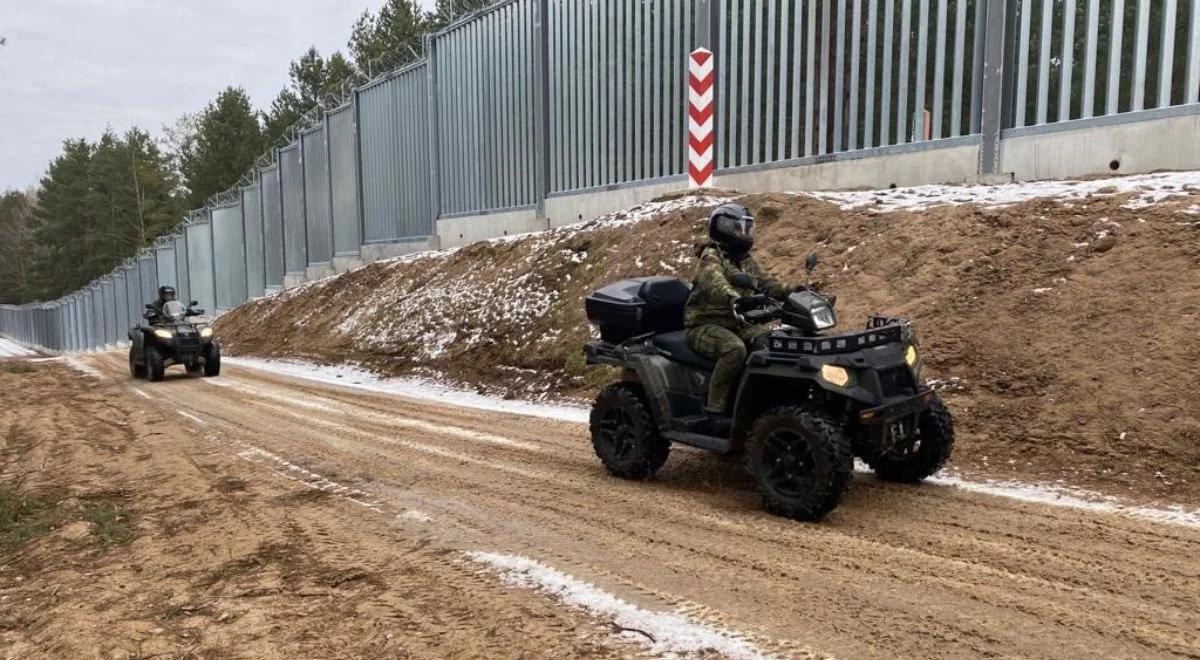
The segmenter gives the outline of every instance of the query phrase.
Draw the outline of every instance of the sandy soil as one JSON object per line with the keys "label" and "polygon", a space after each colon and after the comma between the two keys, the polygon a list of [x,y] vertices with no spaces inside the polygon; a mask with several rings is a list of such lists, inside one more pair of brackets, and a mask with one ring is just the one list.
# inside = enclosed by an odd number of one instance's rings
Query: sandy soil
{"label": "sandy soil", "polygon": [[[259,432],[223,423],[201,425],[179,415],[162,394],[190,389],[226,395],[228,407],[255,410],[239,402],[236,392],[195,383],[168,383],[149,399],[138,395],[121,379],[96,380],[49,362],[8,371],[12,362],[0,361],[0,488],[21,481],[23,490],[55,504],[50,529],[19,548],[0,543],[0,658],[407,658],[619,655],[621,645],[604,644],[612,630],[528,591],[510,589],[466,564],[427,528],[381,515],[352,502],[277,474],[279,468],[238,457]],[[113,514],[104,519],[88,512],[97,508]]]}
{"label": "sandy soil", "polygon": [[[579,655],[635,652],[637,648],[617,643],[604,625],[527,591],[503,586],[452,560],[463,550],[525,554],[649,609],[674,611],[739,632],[768,654],[818,653],[844,657],[1200,657],[1200,530],[1103,514],[1028,504],[935,486],[903,487],[859,475],[845,504],[820,526],[794,523],[765,514],[740,468],[697,452],[676,449],[657,480],[637,484],[608,478],[594,457],[582,425],[449,407],[297,381],[232,366],[220,379],[200,380],[174,375],[161,385],[130,381],[120,353],[88,358],[103,376],[95,384],[50,365],[0,381],[8,455],[25,469],[47,462],[37,478],[84,493],[120,491],[138,525],[138,538],[103,555],[53,534],[5,562],[0,593],[9,603],[32,599],[23,614],[0,627],[11,656],[72,655],[99,644],[141,652],[280,656],[433,655]],[[323,496],[301,486],[296,480],[342,494]]]}

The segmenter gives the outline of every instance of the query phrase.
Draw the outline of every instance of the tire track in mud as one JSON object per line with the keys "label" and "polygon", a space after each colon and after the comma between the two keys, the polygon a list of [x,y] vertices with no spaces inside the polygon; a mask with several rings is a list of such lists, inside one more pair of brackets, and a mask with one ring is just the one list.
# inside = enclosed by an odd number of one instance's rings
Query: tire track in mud
{"label": "tire track in mud", "polygon": [[[780,650],[799,648],[794,639],[840,655],[956,657],[993,654],[1047,657],[1093,654],[1150,657],[1200,657],[1200,566],[1200,531],[1108,515],[1022,503],[940,487],[904,487],[859,477],[849,499],[826,525],[801,525],[761,513],[749,483],[734,467],[688,451],[675,451],[660,481],[636,484],[604,477],[579,426],[363,394],[234,369],[223,388],[179,381],[148,390],[234,435],[320,474],[332,467],[338,481],[392,503],[397,516],[412,508],[432,514],[438,536],[463,546],[523,551],[638,597],[702,613],[702,619],[776,639]],[[106,373],[120,367],[105,359]]]}

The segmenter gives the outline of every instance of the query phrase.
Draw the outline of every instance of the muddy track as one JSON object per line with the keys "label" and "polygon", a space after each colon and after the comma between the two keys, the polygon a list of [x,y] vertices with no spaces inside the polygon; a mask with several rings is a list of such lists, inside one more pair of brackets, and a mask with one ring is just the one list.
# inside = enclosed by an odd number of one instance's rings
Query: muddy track
{"label": "muddy track", "polygon": [[323,479],[363,505],[360,513],[423,520],[438,542],[454,549],[523,553],[647,607],[678,610],[753,636],[765,651],[785,654],[805,648],[843,657],[1200,657],[1200,530],[1099,513],[1021,503],[937,486],[901,487],[858,474],[847,501],[822,525],[797,524],[763,513],[750,481],[735,464],[677,448],[656,481],[630,484],[604,475],[581,425],[439,405],[277,377],[260,371],[228,366],[220,379],[200,380],[174,375],[159,384],[130,381],[121,354],[109,353],[89,360],[127,395],[179,421],[269,472],[304,480]]}

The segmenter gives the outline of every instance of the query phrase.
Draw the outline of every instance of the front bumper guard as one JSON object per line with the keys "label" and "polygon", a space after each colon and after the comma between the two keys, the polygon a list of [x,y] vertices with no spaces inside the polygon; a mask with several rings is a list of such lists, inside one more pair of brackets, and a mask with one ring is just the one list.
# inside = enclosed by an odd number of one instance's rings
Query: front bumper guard
{"label": "front bumper guard", "polygon": [[933,389],[927,389],[913,396],[881,406],[860,411],[858,417],[860,424],[867,426],[885,424],[894,420],[917,415],[926,410],[932,405],[935,395]]}

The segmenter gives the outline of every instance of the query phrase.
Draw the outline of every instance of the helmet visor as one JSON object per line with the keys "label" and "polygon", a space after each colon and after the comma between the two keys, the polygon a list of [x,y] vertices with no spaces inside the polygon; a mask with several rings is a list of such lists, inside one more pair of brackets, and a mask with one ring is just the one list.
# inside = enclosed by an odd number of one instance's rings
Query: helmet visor
{"label": "helmet visor", "polygon": [[717,219],[716,228],[717,232],[730,238],[742,241],[749,241],[753,239],[754,223],[754,217],[747,215],[741,216],[723,215]]}

